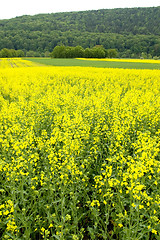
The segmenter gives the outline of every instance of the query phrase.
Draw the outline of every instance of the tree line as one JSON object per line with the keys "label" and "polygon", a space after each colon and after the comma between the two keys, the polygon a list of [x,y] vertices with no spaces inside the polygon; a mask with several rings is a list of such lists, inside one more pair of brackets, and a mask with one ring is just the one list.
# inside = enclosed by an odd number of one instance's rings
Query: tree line
{"label": "tree line", "polygon": [[63,45],[64,46],[56,46],[53,50],[50,55],[53,58],[106,58],[104,57],[114,58],[118,56],[118,53],[116,49],[109,49],[107,50],[102,47],[104,46],[96,46],[92,48],[88,48],[84,49],[84,48],[80,46],[72,47],[67,46],[67,47]]}
{"label": "tree line", "polygon": [[92,48],[97,45],[102,45],[106,49],[117,49],[120,57],[128,58],[126,57],[136,58],[142,55],[149,57],[160,56],[160,26],[159,21],[160,11],[160,7],[154,7],[152,8],[142,8],[120,9],[108,9],[88,11],[63,13],[43,14],[32,16],[24,16],[18,17],[8,20],[0,20],[0,49],[7,48],[16,50],[20,49],[24,52],[25,56],[47,56],[58,45],[70,46],[72,47],[81,46],[85,49],[88,48]]}
{"label": "tree line", "polygon": [[0,51],[0,58],[5,58],[20,57],[24,57],[25,55],[23,51],[21,50],[9,49],[5,48],[1,50]]}
{"label": "tree line", "polygon": [[[73,47],[67,46],[67,47],[63,45],[64,46],[56,46],[51,53],[49,52],[46,53],[43,57],[62,58],[104,58],[106,57],[113,58],[118,56],[118,53],[116,49],[109,49],[107,50],[102,47],[104,46],[96,46],[92,48],[88,48],[84,49],[83,47],[79,46]],[[4,58],[21,57],[39,57],[42,56],[35,53],[37,52],[31,51],[27,52],[27,54],[25,54],[22,50],[18,50],[3,48],[5,49],[0,50],[0,58]]]}

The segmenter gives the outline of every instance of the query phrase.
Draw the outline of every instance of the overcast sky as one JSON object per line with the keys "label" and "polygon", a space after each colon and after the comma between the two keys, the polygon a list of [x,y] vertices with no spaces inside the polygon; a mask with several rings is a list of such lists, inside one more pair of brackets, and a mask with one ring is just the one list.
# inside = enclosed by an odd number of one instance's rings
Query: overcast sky
{"label": "overcast sky", "polygon": [[72,0],[24,0],[26,1],[20,0],[0,0],[1,1],[0,6],[0,19],[6,19],[13,18],[17,16],[26,15],[33,15],[41,13],[49,13],[74,11],[89,10],[105,9],[116,8],[123,8],[128,7],[126,8],[137,7],[147,7],[160,6],[160,0],[78,0],[80,1]]}

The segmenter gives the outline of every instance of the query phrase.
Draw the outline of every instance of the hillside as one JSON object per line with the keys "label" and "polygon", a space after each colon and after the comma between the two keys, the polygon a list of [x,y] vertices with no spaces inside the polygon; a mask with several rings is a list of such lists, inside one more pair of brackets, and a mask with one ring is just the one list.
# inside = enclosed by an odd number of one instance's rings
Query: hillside
{"label": "hillside", "polygon": [[154,56],[160,56],[160,25],[159,21],[160,17],[160,7],[153,7],[151,8],[141,8],[107,9],[87,11],[63,13],[43,14],[32,16],[24,16],[18,17],[8,20],[0,20],[0,49],[7,48],[20,49],[24,51],[34,51],[42,53],[53,50],[56,45],[63,44],[67,46],[73,46],[80,45],[85,48],[88,47],[92,47],[96,45],[103,45],[105,49],[115,48],[119,51],[120,55],[126,57],[131,56],[139,56],[142,52]]}

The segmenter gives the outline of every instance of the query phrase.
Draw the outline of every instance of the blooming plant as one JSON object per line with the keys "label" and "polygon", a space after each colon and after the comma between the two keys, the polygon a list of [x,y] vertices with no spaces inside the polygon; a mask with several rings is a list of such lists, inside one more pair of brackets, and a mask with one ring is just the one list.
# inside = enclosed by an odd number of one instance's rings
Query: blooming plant
{"label": "blooming plant", "polygon": [[57,239],[62,240],[77,239],[98,239],[139,240],[160,239],[160,124],[160,70],[152,70],[110,69],[81,67],[45,67],[35,66],[24,60],[12,59],[18,67],[12,69],[6,59],[0,61],[0,185],[0,235],[2,240],[7,239],[25,240],[33,239]]}

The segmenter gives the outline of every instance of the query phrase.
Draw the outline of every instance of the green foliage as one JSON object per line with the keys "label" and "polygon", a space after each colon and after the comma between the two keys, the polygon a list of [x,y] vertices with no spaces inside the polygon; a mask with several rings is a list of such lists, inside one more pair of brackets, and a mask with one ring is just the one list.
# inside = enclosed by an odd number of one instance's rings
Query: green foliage
{"label": "green foliage", "polygon": [[[96,46],[92,48],[88,48],[84,49],[80,46],[72,47],[67,46],[66,48],[63,44],[63,46],[57,46],[55,47],[50,55],[53,58],[84,58],[82,57],[89,58],[104,58],[106,57],[106,53],[105,49],[101,46]],[[116,49],[115,52],[117,52]]]}
{"label": "green foliage", "polygon": [[66,58],[66,47],[64,46],[56,46],[51,54],[51,57],[60,58]]}
{"label": "green foliage", "polygon": [[26,57],[41,57],[40,53],[38,52],[36,52],[31,50],[26,53]]}
{"label": "green foliage", "polygon": [[20,57],[24,57],[24,52],[21,50],[17,50],[4,48],[4,50],[3,48],[0,52],[0,58],[5,58]]}
{"label": "green foliage", "polygon": [[107,52],[107,56],[110,58],[116,58],[118,55],[118,53],[116,49],[108,49]]}
{"label": "green foliage", "polygon": [[104,48],[101,46],[96,46],[91,49],[88,50],[91,52],[91,57],[94,58],[105,58],[106,56],[106,54],[104,53],[106,53]]}
{"label": "green foliage", "polygon": [[[108,9],[89,11],[63,13],[45,14],[41,14],[33,16],[23,16],[8,20],[0,20],[0,49],[6,48],[13,49],[20,49],[26,52],[30,51],[39,52],[44,55],[46,51],[50,52],[58,45],[70,46],[75,47],[79,45],[85,48],[92,48],[96,45],[103,45],[105,49],[117,49],[120,57],[140,57],[142,52],[149,54],[152,56],[160,56],[160,42],[159,38],[160,34],[160,26],[159,21],[160,11],[160,7],[154,7],[152,8],[142,8],[120,9]],[[89,54],[88,49],[85,54]]]}
{"label": "green foliage", "polygon": [[23,51],[21,50],[16,50],[16,56],[19,57],[24,57],[25,55]]}

